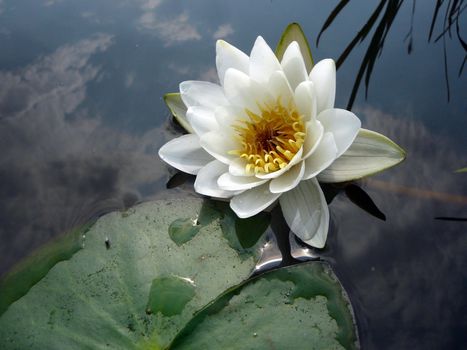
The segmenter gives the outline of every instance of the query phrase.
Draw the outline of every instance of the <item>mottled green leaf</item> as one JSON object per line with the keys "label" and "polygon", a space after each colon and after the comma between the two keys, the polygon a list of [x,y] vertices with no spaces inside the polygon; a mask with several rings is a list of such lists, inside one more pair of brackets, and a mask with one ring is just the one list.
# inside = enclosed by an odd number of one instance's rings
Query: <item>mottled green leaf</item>
{"label": "mottled green leaf", "polygon": [[59,237],[43,248],[35,252],[17,265],[0,280],[0,315],[2,315],[11,303],[17,300],[28,292],[31,287],[43,278],[54,265],[61,261],[70,259],[74,254],[82,248],[83,238],[91,224],[88,224],[73,230],[66,235]]}
{"label": "mottled green leaf", "polygon": [[[187,198],[183,200],[158,201],[146,203],[124,212],[114,212],[101,217],[87,232],[83,248],[77,251],[67,260],[59,262],[21,298],[9,306],[0,319],[0,349],[158,349],[166,347],[182,327],[192,318],[193,314],[227,289],[246,279],[255,268],[259,248],[240,252],[232,248],[221,229],[220,221],[226,216],[219,207],[211,206],[208,211],[201,200]],[[170,225],[181,219],[195,223],[200,230],[196,235],[184,238],[184,243],[178,246],[168,234]],[[13,289],[17,286],[12,282],[9,287]]]}
{"label": "mottled green leaf", "polygon": [[173,316],[181,313],[186,305],[195,295],[195,287],[194,282],[190,279],[172,275],[166,276],[155,278],[152,283],[146,308],[146,313],[151,314],[159,312],[165,316]]}
{"label": "mottled green leaf", "polygon": [[169,235],[174,242],[179,246],[189,241],[199,232],[200,228],[197,224],[197,218],[182,218],[174,221],[169,225]]}
{"label": "mottled green leaf", "polygon": [[172,349],[310,349],[358,349],[358,344],[351,306],[344,291],[329,267],[325,263],[311,262],[269,272],[228,291],[196,315],[179,334],[169,348]]}

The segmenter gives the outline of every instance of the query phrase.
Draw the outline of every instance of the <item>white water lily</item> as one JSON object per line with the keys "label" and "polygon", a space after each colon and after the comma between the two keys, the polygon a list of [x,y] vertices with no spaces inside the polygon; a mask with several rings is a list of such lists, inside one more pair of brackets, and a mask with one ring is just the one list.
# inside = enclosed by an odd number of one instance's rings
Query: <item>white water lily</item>
{"label": "white water lily", "polygon": [[[336,77],[335,62],[330,59],[321,60],[308,72],[298,42],[292,41],[287,47],[280,61],[262,37],[258,37],[249,56],[224,41],[218,41],[216,47],[216,65],[221,85],[200,81],[185,81],[180,84],[180,94],[186,109],[186,119],[194,133],[179,137],[168,142],[159,151],[160,157],[167,163],[184,172],[196,175],[195,190],[200,194],[220,198],[229,198],[232,210],[241,218],[253,216],[279,200],[285,219],[291,230],[307,244],[321,249],[324,245],[327,237],[329,222],[329,209],[318,181],[321,173],[325,171],[324,181],[329,182],[335,177],[341,181],[352,178],[353,172],[343,174],[339,160],[353,143],[359,132],[361,124],[359,118],[350,111],[334,108]],[[358,157],[346,157],[345,162],[346,170],[354,158],[359,161]]]}

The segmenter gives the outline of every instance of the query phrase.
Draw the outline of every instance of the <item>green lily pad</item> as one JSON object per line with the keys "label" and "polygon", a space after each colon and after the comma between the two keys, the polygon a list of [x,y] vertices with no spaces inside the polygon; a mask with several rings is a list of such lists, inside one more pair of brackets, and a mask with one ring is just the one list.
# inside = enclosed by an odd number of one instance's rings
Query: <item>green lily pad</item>
{"label": "green lily pad", "polygon": [[290,23],[286,28],[283,33],[279,41],[275,51],[276,55],[280,62],[282,59],[284,54],[288,46],[291,42],[295,41],[299,44],[300,50],[304,59],[306,68],[308,73],[310,73],[313,66],[313,60],[310,47],[307,39],[302,29],[298,23]]}
{"label": "green lily pad", "polygon": [[67,235],[59,237],[42,248],[38,250],[19,263],[0,280],[0,317],[5,311],[9,305],[26,294],[32,286],[33,286],[45,276],[51,268],[61,261],[70,259],[73,255],[83,247],[83,238],[93,223],[90,223],[70,231]]}
{"label": "green lily pad", "polygon": [[169,348],[172,349],[340,349],[355,349],[359,347],[352,309],[344,291],[329,267],[325,263],[311,262],[269,272],[228,291],[196,315],[179,334]]}
{"label": "green lily pad", "polygon": [[[225,214],[215,205],[208,206],[200,200],[193,199],[159,201],[142,204],[125,212],[114,212],[101,217],[87,232],[83,248],[75,252],[69,259],[56,263],[41,280],[31,287],[28,293],[10,305],[0,318],[0,349],[6,349],[142,349],[161,349],[167,346],[195,313],[227,289],[247,279],[255,268],[260,242],[248,251],[233,248],[220,227]],[[169,227],[179,219],[190,220],[198,229],[198,233],[183,238],[183,244],[173,241],[169,235]],[[13,282],[9,289],[16,289]]]}

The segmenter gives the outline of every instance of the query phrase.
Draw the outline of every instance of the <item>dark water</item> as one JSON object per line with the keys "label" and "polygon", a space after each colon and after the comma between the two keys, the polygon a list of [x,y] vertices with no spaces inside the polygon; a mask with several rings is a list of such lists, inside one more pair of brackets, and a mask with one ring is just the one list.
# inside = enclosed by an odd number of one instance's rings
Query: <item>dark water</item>
{"label": "dark water", "polygon": [[[214,59],[215,39],[221,37],[248,52],[257,35],[261,35],[274,47],[288,22],[299,21],[310,40],[315,60],[330,57],[337,59],[347,45],[367,22],[378,3],[374,1],[355,1],[348,4],[323,34],[317,48],[316,41],[319,31],[338,2],[320,1],[214,1],[112,0],[102,1],[32,0],[26,1],[0,0],[0,273],[4,273],[16,262],[42,244],[100,214],[165,195],[170,171],[157,157],[158,148],[177,133],[161,98],[165,92],[176,91],[180,81],[194,79],[215,80]],[[465,72],[458,74],[466,54],[457,36],[455,24],[438,42],[434,40],[442,32],[447,3],[441,7],[430,43],[428,37],[436,2],[417,2],[412,16],[413,1],[403,1],[386,36],[382,53],[376,58],[365,100],[364,79],[351,109],[362,118],[364,127],[386,134],[407,150],[408,158],[401,166],[359,183],[386,216],[386,221],[375,218],[356,206],[341,191],[331,204],[331,226],[327,247],[320,255],[331,262],[349,293],[359,322],[362,347],[366,349],[459,349],[467,346],[467,221],[467,174],[453,171],[467,165],[467,88]],[[352,50],[338,70],[336,106],[345,107],[378,20],[366,39]],[[465,16],[462,12],[458,32],[465,37]],[[189,185],[168,191],[183,193]],[[448,57],[445,71],[444,51]],[[446,80],[449,79],[449,103]],[[411,39],[411,55],[407,51]]]}

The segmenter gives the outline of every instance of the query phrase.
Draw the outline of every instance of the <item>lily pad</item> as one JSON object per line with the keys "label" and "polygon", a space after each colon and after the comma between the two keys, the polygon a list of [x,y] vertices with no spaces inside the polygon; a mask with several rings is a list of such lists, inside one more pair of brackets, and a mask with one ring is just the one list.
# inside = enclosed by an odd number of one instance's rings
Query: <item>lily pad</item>
{"label": "lily pad", "polygon": [[[225,214],[215,206],[207,208],[200,199],[159,201],[142,204],[125,212],[114,212],[101,217],[87,232],[83,248],[77,251],[67,260],[56,263],[44,277],[33,286],[26,295],[10,305],[0,318],[0,349],[99,349],[103,348],[120,349],[161,349],[167,346],[195,313],[227,289],[247,279],[255,267],[260,243],[248,251],[234,249],[220,227]],[[172,223],[181,219],[190,220],[200,231],[183,237],[182,242],[173,242],[168,233]]]}
{"label": "lily pad", "polygon": [[32,286],[33,286],[45,276],[51,268],[61,261],[70,259],[73,255],[83,247],[83,238],[93,223],[90,223],[72,230],[67,234],[56,239],[32,254],[18,264],[0,280],[0,317],[9,306],[9,305],[26,294]]}
{"label": "lily pad", "polygon": [[329,267],[325,263],[311,262],[269,272],[228,291],[196,315],[179,334],[169,348],[172,349],[319,349],[355,349],[359,347],[351,306],[344,291]]}

